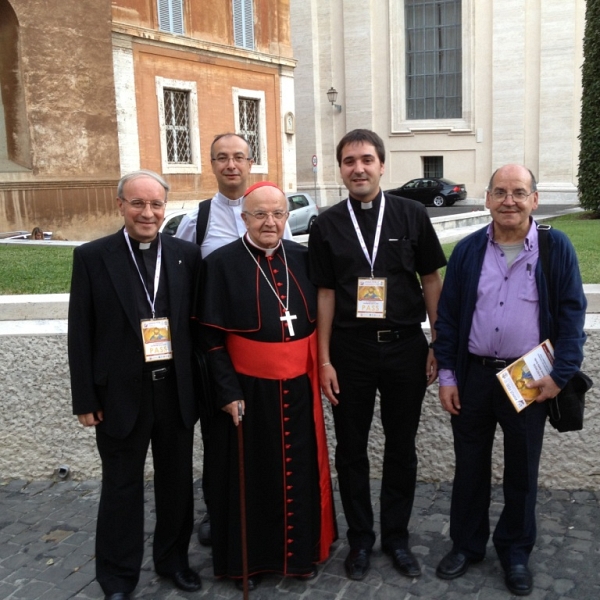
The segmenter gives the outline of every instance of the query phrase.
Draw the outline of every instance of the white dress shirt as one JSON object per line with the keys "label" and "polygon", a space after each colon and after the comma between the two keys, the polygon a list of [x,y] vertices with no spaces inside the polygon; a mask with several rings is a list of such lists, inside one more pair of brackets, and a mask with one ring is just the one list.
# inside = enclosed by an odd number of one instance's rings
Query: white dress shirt
{"label": "white dress shirt", "polygon": [[[217,249],[240,238],[246,231],[246,227],[241,215],[242,197],[235,200],[229,199],[219,192],[212,199],[206,233],[201,246],[201,253],[204,258]],[[199,209],[197,208],[183,217],[176,232],[175,237],[195,243],[197,223]],[[293,239],[289,224],[286,222],[283,238],[288,239]]]}

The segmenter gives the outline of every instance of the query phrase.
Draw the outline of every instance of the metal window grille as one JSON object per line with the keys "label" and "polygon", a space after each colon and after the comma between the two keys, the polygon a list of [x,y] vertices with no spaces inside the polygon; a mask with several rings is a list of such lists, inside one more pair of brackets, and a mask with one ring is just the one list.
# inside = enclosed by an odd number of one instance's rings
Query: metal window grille
{"label": "metal window grille", "polygon": [[461,0],[405,0],[406,48],[406,99],[408,119],[431,119],[460,118],[462,114],[462,55]]}
{"label": "metal window grille", "polygon": [[438,178],[443,178],[443,156],[429,156],[427,157],[423,157],[423,173],[425,178],[433,177]]}
{"label": "metal window grille", "polygon": [[235,46],[253,50],[254,48],[254,28],[253,5],[253,0],[232,0],[233,4],[233,12],[234,42]]}
{"label": "metal window grille", "polygon": [[167,159],[169,163],[188,164],[192,164],[191,139],[191,135],[189,119],[189,92],[185,91],[169,89],[164,88],[164,110],[165,128],[167,151]]}
{"label": "metal window grille", "polygon": [[259,100],[250,98],[239,97],[239,127],[240,133],[247,141],[250,147],[251,155],[255,164],[262,164],[261,160],[259,126]]}
{"label": "metal window grille", "polygon": [[158,0],[159,30],[177,34],[184,34],[183,21],[183,0]]}

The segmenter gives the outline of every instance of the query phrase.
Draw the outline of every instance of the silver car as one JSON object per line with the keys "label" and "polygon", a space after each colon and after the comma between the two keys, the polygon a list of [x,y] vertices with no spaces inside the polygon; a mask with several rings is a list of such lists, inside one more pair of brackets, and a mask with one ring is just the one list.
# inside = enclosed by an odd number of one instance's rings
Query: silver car
{"label": "silver car", "polygon": [[308,233],[319,213],[318,208],[311,196],[307,193],[303,192],[286,193],[288,201],[289,218],[288,222],[293,235],[297,234]]}
{"label": "silver car", "polygon": [[[310,195],[304,192],[286,193],[288,201],[289,219],[289,223],[292,234],[299,234],[308,233],[318,214],[318,208]],[[164,221],[161,226],[160,231],[171,236],[175,234],[183,216],[187,214],[186,210],[177,209],[179,210],[170,211],[166,216]]]}

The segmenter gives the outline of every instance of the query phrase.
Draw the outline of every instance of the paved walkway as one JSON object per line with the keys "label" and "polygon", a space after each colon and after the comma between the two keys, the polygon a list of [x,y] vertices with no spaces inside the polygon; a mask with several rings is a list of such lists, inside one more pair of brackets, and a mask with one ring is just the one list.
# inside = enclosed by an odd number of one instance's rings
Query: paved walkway
{"label": "paved walkway", "polygon": [[[64,482],[0,480],[0,599],[42,600],[101,600],[104,596],[94,577],[94,532],[99,493],[99,482]],[[362,582],[352,582],[344,576],[343,561],[348,549],[344,538],[333,545],[331,559],[320,568],[318,578],[306,583],[274,576],[265,577],[260,587],[249,595],[252,600],[358,600],[405,600],[416,598],[428,599],[507,600],[511,596],[504,586],[501,568],[491,547],[486,561],[472,566],[465,576],[453,581],[442,581],[435,576],[435,566],[450,547],[448,535],[448,519],[451,484],[418,484],[411,526],[411,545],[423,568],[423,576],[411,580],[396,573],[377,544],[373,554],[371,572]],[[598,600],[600,596],[600,492],[540,490],[538,504],[538,540],[530,564],[536,581],[531,600]],[[190,598],[232,599],[242,597],[230,581],[216,581],[212,575],[210,550],[200,546],[194,534],[190,549],[191,566],[201,572],[204,587],[196,594],[181,592],[153,572],[150,547],[154,521],[152,484],[148,483],[146,510],[147,546],[141,578],[134,599],[172,600]],[[491,516],[494,524],[502,507],[502,488],[494,487]],[[199,518],[204,510],[201,496],[197,491],[196,503]],[[338,520],[341,536],[345,533],[344,517],[339,511]],[[374,503],[378,495],[378,481],[372,482]],[[336,491],[336,507],[340,507],[339,496]]]}

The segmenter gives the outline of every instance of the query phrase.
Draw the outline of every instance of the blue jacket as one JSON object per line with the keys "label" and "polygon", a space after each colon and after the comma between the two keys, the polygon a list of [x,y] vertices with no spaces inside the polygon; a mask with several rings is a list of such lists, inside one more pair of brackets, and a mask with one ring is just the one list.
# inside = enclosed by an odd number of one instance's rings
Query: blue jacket
{"label": "blue jacket", "polygon": [[[548,243],[550,261],[550,294],[547,287],[540,260],[538,260],[535,273],[540,305],[540,342],[549,338],[554,345],[555,359],[551,376],[555,383],[562,389],[569,379],[579,370],[583,357],[583,347],[586,336],[583,329],[587,304],[583,289],[576,253],[568,237],[564,233],[550,228]],[[435,326],[437,334],[434,349],[439,369],[451,369],[455,371],[460,395],[464,386],[469,362],[468,343],[476,301],[478,285],[488,239],[486,226],[460,241],[455,248],[449,261],[438,307],[438,316]]]}

